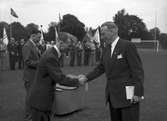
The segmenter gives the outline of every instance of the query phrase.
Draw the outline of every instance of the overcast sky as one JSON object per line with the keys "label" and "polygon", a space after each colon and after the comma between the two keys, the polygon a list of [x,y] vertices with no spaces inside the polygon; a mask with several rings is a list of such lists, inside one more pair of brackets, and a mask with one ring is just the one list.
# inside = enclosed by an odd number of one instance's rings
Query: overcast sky
{"label": "overcast sky", "polygon": [[[0,21],[5,21],[9,23],[12,21],[18,21],[25,25],[32,22],[39,25],[43,25],[45,30],[50,22],[54,21],[58,22],[58,18],[59,12],[62,16],[69,13],[74,15],[82,22],[86,25],[86,26],[95,28],[99,25],[106,21],[111,21],[113,20],[113,16],[120,10],[124,8],[125,9],[127,13],[131,14],[136,15],[140,18],[144,20],[143,21],[146,25],[148,29],[155,27],[155,25],[160,28],[161,32],[163,32],[167,33],[167,4],[166,0],[0,0]],[[10,16],[10,8],[13,8],[20,18],[17,20]],[[155,24],[155,19],[157,22],[157,24]]]}

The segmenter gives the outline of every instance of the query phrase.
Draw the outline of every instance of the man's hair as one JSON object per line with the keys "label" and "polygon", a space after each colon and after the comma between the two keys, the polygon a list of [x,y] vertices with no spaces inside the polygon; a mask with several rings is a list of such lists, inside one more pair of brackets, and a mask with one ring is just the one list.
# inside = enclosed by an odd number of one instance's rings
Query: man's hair
{"label": "man's hair", "polygon": [[109,30],[113,30],[114,28],[118,33],[118,28],[116,24],[114,22],[108,21],[104,23],[100,26],[102,27],[106,26]]}
{"label": "man's hair", "polygon": [[35,35],[41,32],[37,30],[31,30],[33,31],[29,32],[28,38],[30,38],[30,37]]}

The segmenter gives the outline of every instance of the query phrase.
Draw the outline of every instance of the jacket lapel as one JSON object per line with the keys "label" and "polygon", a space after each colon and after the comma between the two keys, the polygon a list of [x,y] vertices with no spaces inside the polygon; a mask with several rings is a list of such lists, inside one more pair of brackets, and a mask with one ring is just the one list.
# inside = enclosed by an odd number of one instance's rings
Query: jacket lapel
{"label": "jacket lapel", "polygon": [[122,40],[119,39],[114,49],[112,56],[112,58],[111,58],[113,61],[117,59],[117,54],[118,56],[120,49],[120,45],[121,47],[120,42]]}
{"label": "jacket lapel", "polygon": [[53,47],[52,48],[51,47],[52,51],[55,56],[55,57],[59,63],[59,59],[57,50]]}
{"label": "jacket lapel", "polygon": [[35,45],[29,40],[30,43],[34,53],[38,59],[40,58],[40,54],[38,49],[36,45]]}

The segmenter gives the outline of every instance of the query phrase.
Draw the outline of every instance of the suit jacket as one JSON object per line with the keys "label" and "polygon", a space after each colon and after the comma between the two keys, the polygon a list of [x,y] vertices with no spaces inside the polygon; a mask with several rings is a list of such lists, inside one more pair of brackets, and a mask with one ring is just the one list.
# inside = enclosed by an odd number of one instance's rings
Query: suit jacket
{"label": "suit jacket", "polygon": [[28,81],[32,84],[33,81],[35,76],[36,70],[37,64],[38,66],[39,59],[40,57],[39,52],[36,46],[29,40],[28,40],[25,45],[24,45],[22,50],[24,63],[24,67],[23,78],[24,81]]}
{"label": "suit jacket", "polygon": [[107,46],[104,51],[102,56],[100,64],[91,72],[88,74],[87,75],[88,81],[89,81],[99,76],[104,73],[106,74],[107,80],[105,93],[106,95],[106,100],[108,103],[109,99],[110,99],[112,106],[116,108],[120,108],[125,107],[131,105],[130,100],[129,102],[126,98],[126,95],[125,86],[135,86],[135,88],[134,95],[141,96],[143,96],[144,92],[143,84],[144,80],[144,73],[141,60],[138,53],[136,48],[134,44],[130,42],[125,40],[119,39],[114,50],[112,57],[111,56],[111,50],[110,46]]}
{"label": "suit jacket", "polygon": [[40,60],[38,66],[37,71],[34,82],[32,86],[32,88],[30,92],[30,102],[31,106],[39,110],[44,111],[49,111],[51,110],[54,98],[54,87],[56,83],[57,83],[68,86],[78,86],[79,84],[78,80],[76,79],[71,79],[65,76],[61,71],[59,61],[58,54],[55,48],[51,48],[45,51]]}

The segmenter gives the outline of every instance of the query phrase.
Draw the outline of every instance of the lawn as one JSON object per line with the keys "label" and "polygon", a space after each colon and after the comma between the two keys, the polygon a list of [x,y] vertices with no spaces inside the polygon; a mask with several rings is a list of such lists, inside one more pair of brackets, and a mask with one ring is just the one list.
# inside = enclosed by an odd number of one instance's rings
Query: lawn
{"label": "lawn", "polygon": [[[141,121],[167,121],[167,90],[166,92],[167,86],[167,51],[161,51],[157,53],[153,50],[140,50],[139,52],[142,60],[145,72],[145,81],[144,85],[145,87],[145,99],[141,105]],[[24,107],[24,102],[25,92],[23,83],[22,78],[22,71],[6,71],[0,73],[0,121],[23,121]],[[89,86],[89,90],[86,95],[85,102],[85,108],[81,111],[77,112],[65,117],[56,117],[56,121],[109,121],[110,117],[109,116],[109,111],[108,106],[105,105],[104,94],[104,90],[106,81],[105,74],[90,83]],[[94,68],[91,66],[83,66],[79,67],[64,67],[62,70],[66,73],[78,74],[82,73],[84,74],[88,72]]]}

